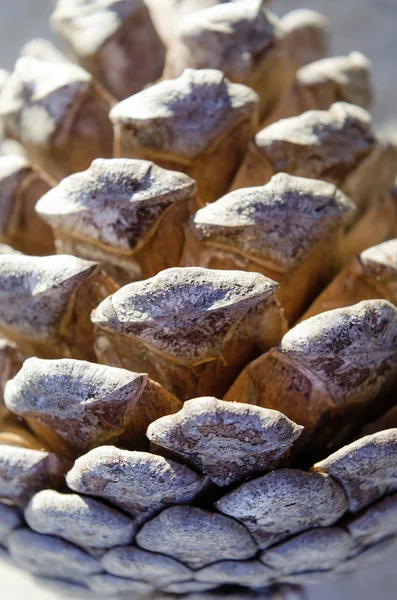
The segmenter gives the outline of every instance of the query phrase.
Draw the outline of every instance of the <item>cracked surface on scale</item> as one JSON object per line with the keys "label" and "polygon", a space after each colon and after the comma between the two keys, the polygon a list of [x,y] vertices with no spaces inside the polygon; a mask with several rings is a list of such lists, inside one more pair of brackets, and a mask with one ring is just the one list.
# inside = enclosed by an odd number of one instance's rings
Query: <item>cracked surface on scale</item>
{"label": "cracked surface on scale", "polygon": [[313,527],[324,527],[332,525],[342,517],[347,508],[347,502],[343,489],[328,476],[318,473],[309,473],[295,469],[280,469],[243,484],[233,491],[227,494],[216,503],[216,507],[222,512],[237,519],[246,525],[261,549],[265,548],[294,534]]}
{"label": "cracked surface on scale", "polygon": [[351,200],[332,184],[317,180],[291,176],[285,173],[280,173],[273,176],[267,185],[255,187],[238,189],[201,209],[191,218],[188,225],[193,234],[201,241],[225,245],[238,250],[252,257],[264,260],[277,270],[287,270],[295,267],[317,242],[339,227],[355,208]]}
{"label": "cracked surface on scale", "polygon": [[369,398],[375,396],[397,367],[397,309],[389,302],[381,300],[359,302],[354,306],[325,312],[300,323],[288,332],[277,347],[276,351],[301,364],[319,377],[324,383],[335,404],[343,403],[348,396],[350,402],[365,395]]}
{"label": "cracked surface on scale", "polygon": [[208,397],[187,401],[177,414],[165,416],[149,425],[147,435],[151,441],[161,448],[166,448],[201,472],[209,476],[213,482],[220,486],[224,486],[276,467],[301,433],[303,428],[295,424],[279,412],[236,402],[231,403]]}
{"label": "cracked surface on scale", "polygon": [[382,431],[362,438],[342,448],[327,458],[315,464],[313,468],[316,471],[324,471],[336,479],[343,487],[348,497],[350,511],[355,513],[383,495],[397,490],[397,465],[396,461],[397,439],[397,428]]}
{"label": "cracked surface on scale", "polygon": [[70,235],[83,237],[127,251],[133,249],[148,232],[168,207],[190,196],[195,191],[195,182],[187,175],[161,168],[149,161],[126,159],[95,159],[88,170],[68,176],[40,199],[36,206],[37,213],[55,229]]}
{"label": "cracked surface on scale", "polygon": [[70,297],[79,284],[97,269],[97,263],[80,259],[69,255],[61,255],[41,257],[34,257],[22,255],[3,255],[0,264],[0,328],[31,336],[35,339],[45,339],[56,332],[59,320]]}
{"label": "cracked surface on scale", "polygon": [[40,492],[33,497],[25,510],[25,518],[31,528],[36,532],[58,536],[66,540],[81,546],[104,549],[119,545],[131,543],[135,530],[135,524],[131,518],[108,506],[90,498],[85,498],[76,494],[64,494],[48,489]]}
{"label": "cracked surface on scale", "polygon": [[331,106],[328,111],[310,110],[296,117],[281,120],[265,128],[256,135],[255,142],[259,150],[267,157],[275,172],[280,172],[284,171],[301,177],[323,178],[337,185],[341,183],[350,171],[375,148],[376,140],[372,128],[371,115],[364,109],[345,102],[337,102]]}
{"label": "cracked surface on scale", "polygon": [[187,68],[179,78],[160,82],[124,100],[111,109],[109,115],[114,124],[128,127],[128,132],[133,132],[140,146],[182,157],[187,160],[192,160],[200,155],[208,146],[240,120],[251,117],[256,110],[258,99],[258,95],[245,85],[230,83],[221,71],[210,69],[196,70]]}
{"label": "cracked surface on scale", "polygon": [[198,568],[210,563],[224,559],[232,559],[237,560],[251,558],[257,553],[257,547],[246,528],[240,523],[219,513],[214,513],[198,508],[187,506],[177,506],[165,510],[156,517],[144,525],[137,535],[137,542],[140,547],[148,550],[171,555],[193,568]]}
{"label": "cracked surface on scale", "polygon": [[55,464],[55,456],[47,452],[3,444],[0,447],[0,498],[17,506],[25,506],[33,495],[40,490],[54,485],[51,466]]}
{"label": "cracked surface on scale", "polygon": [[187,466],[151,453],[122,450],[112,446],[103,446],[93,450],[76,460],[72,469],[67,475],[67,483],[72,490],[84,494],[99,496],[119,506],[137,518],[145,518],[172,504],[180,504],[192,502],[206,483],[205,478],[191,470]]}
{"label": "cracked surface on scale", "polygon": [[26,360],[21,370],[6,386],[5,401],[10,410],[22,416],[35,418],[51,427],[61,438],[75,447],[84,449],[109,436],[114,436],[123,431],[125,427],[126,411],[131,402],[136,404],[145,391],[148,381],[148,375],[72,359],[48,360],[31,358]]}
{"label": "cracked surface on scale", "polygon": [[112,331],[136,336],[147,344],[183,362],[191,362],[219,355],[219,345],[229,330],[239,322],[248,311],[274,294],[278,286],[274,281],[260,274],[237,271],[210,270],[198,267],[166,269],[151,279],[126,285],[117,292],[104,300],[92,314],[94,324]]}

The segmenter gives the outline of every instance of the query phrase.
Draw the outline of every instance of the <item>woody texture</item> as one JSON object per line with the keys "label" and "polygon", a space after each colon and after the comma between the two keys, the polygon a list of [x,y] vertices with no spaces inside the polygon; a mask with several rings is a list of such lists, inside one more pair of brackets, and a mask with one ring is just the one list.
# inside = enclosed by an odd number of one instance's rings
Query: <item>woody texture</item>
{"label": "woody texture", "polygon": [[198,264],[204,267],[238,269],[262,273],[278,282],[277,296],[289,321],[293,323],[298,317],[311,298],[316,296],[325,284],[338,270],[342,263],[343,246],[342,241],[345,226],[356,210],[351,200],[330,183],[278,173],[266,185],[235,190],[217,201],[199,210],[189,221],[186,227],[185,245],[182,264],[189,266]]}
{"label": "woody texture", "polygon": [[74,172],[88,167],[93,159],[99,157],[110,157],[112,152],[112,128],[108,116],[109,110],[114,101],[111,95],[101,87],[86,70],[70,62],[57,62],[40,60],[31,56],[26,56],[18,59],[13,72],[7,80],[0,94],[0,119],[3,119],[6,133],[9,137],[21,143],[26,149],[29,158],[57,181]]}
{"label": "woody texture", "polygon": [[267,115],[274,107],[283,93],[291,84],[294,74],[294,67],[288,55],[287,45],[277,18],[266,11],[262,0],[249,0],[245,2],[228,2],[200,11],[191,13],[180,20],[173,45],[167,54],[167,64],[164,75],[169,78],[181,75],[186,68],[204,69],[209,68],[221,70],[231,81],[244,84],[255,90],[259,94],[261,116]]}
{"label": "woody texture", "polygon": [[36,213],[53,229],[57,251],[104,263],[107,272],[120,283],[126,283],[155,275],[159,271],[179,264],[184,241],[183,226],[190,213],[196,209],[196,183],[185,174],[163,169],[149,161],[128,159],[96,159],[88,170],[70,176],[41,198],[36,205]]}
{"label": "woody texture", "polygon": [[258,126],[258,111],[259,97],[252,89],[242,84],[230,82],[222,71],[215,69],[192,69],[188,68],[176,79],[162,81],[117,104],[110,110],[110,118],[114,126],[114,154],[118,157],[136,158],[152,160],[161,167],[184,172],[196,180],[200,205],[214,201],[226,192],[245,153],[249,142]]}
{"label": "woody texture", "polygon": [[379,200],[380,195],[394,184],[397,162],[396,149],[393,144],[377,140],[373,127],[370,114],[363,108],[344,101],[335,103],[327,110],[309,110],[298,116],[280,120],[262,129],[251,142],[246,156],[232,184],[232,189],[243,188],[266,183],[275,173],[286,172],[292,175],[320,179],[333,183],[342,191],[348,195],[358,208],[357,218]]}
{"label": "woody texture", "polygon": [[68,255],[38,257],[10,254],[2,256],[0,264],[0,294],[1,298],[0,321],[0,335],[16,343],[24,353],[50,358],[62,357],[93,358],[93,329],[90,319],[90,313],[100,300],[119,287],[103,271],[98,263],[84,260]]}
{"label": "woody texture", "polygon": [[381,136],[372,117],[374,69],[358,47],[331,48],[331,25],[323,15],[301,8],[276,18],[266,0],[57,0],[50,22],[60,44],[37,38],[24,45],[12,73],[0,69],[0,551],[47,593],[81,599],[304,600],[307,586],[350,577],[388,559],[397,549],[397,147],[386,129]]}
{"label": "woody texture", "polygon": [[92,0],[88,2],[79,0],[58,0],[51,18],[51,24],[54,31],[65,41],[72,56],[117,98],[122,99],[131,95],[140,90],[148,84],[155,82],[162,74],[165,57],[165,48],[153,24],[148,8],[143,0]]}
{"label": "woody texture", "polygon": [[30,164],[25,158],[17,155],[0,156],[0,242],[11,245],[15,249],[30,254],[44,255],[52,253],[54,249],[54,242],[51,230],[37,214],[35,208],[38,199],[50,189],[54,183],[49,177]]}
{"label": "woody texture", "polygon": [[95,351],[100,362],[147,373],[182,400],[215,391],[221,397],[249,359],[261,354],[279,340],[286,328],[286,321],[275,295],[278,286],[274,281],[260,274],[240,271],[226,271],[194,267],[169,269],[148,280],[127,285],[105,299],[91,314],[95,335]]}

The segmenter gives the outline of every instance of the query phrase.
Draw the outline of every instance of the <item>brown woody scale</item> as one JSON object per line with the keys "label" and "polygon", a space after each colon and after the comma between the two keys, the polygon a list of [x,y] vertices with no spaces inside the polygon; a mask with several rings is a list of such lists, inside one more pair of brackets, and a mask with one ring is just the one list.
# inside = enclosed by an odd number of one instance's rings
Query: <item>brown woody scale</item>
{"label": "brown woody scale", "polygon": [[0,71],[0,336],[0,543],[16,563],[46,585],[73,597],[187,595],[192,599],[228,597],[291,600],[301,597],[301,585],[343,576],[376,562],[397,545],[397,194],[391,187],[397,171],[397,150],[374,134],[368,109],[372,96],[369,61],[358,53],[327,60],[328,22],[319,14],[300,9],[278,19],[266,10],[266,1],[226,2],[219,0],[59,0],[51,24],[69,45],[65,55],[44,39],[26,44],[13,74]]}

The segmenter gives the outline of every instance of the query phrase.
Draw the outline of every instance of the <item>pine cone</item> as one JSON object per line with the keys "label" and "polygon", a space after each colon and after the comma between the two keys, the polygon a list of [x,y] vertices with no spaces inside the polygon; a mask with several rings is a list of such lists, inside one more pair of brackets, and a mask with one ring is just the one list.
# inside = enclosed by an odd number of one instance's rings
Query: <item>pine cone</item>
{"label": "pine cone", "polygon": [[268,13],[261,2],[254,0],[247,0],[243,2],[228,3],[195,12],[181,19],[173,42],[168,53],[164,77],[171,78],[181,75],[186,68],[203,69],[219,69],[233,82],[245,84],[255,90],[259,96],[259,112],[261,118],[269,114],[290,87],[294,76],[294,66],[288,54],[288,46],[278,19]]}
{"label": "pine cone", "polygon": [[95,0],[87,3],[79,0],[57,0],[57,5],[51,19],[52,29],[65,40],[73,57],[113,94],[117,99],[123,99],[139,91],[145,86],[160,77],[164,68],[165,52],[163,44],[154,26],[147,7],[143,0]]}
{"label": "pine cone", "polygon": [[397,198],[393,184],[397,171],[397,148],[375,135],[368,108],[372,96],[369,63],[360,53],[327,59],[328,22],[313,11],[294,11],[279,20],[265,9],[266,1],[171,0],[167,3],[141,0],[59,1],[51,24],[68,43],[71,58],[43,39],[24,46],[13,74],[0,72],[0,154],[11,147],[14,155],[0,158],[0,339],[0,545],[43,586],[53,586],[72,597],[163,598],[188,594],[191,600],[206,598],[298,600],[304,585],[346,575],[371,565],[397,546]]}

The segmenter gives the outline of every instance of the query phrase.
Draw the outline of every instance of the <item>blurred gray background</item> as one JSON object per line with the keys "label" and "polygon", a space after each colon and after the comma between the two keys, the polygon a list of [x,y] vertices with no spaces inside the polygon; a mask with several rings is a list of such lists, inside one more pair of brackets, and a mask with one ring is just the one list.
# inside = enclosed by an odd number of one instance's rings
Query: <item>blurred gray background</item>
{"label": "blurred gray background", "polygon": [[[280,16],[295,8],[309,8],[317,10],[328,16],[332,23],[332,55],[345,54],[353,50],[360,50],[373,62],[373,75],[377,99],[372,111],[378,131],[397,138],[397,0],[274,0],[268,7]],[[11,69],[17,57],[22,44],[35,37],[51,37],[48,25],[48,20],[54,4],[53,0],[0,0],[0,67]],[[397,556],[393,555],[379,565],[348,578],[308,588],[306,600],[395,600],[397,596]],[[41,587],[28,575],[24,574],[12,564],[0,552],[0,600],[65,600],[71,597]]]}
{"label": "blurred gray background", "polygon": [[[353,50],[362,51],[373,62],[373,75],[377,100],[372,112],[378,128],[394,131],[397,127],[397,0],[273,0],[269,5],[270,9],[280,16],[295,8],[308,8],[320,11],[329,17],[332,23],[332,55],[345,54]],[[55,0],[0,0],[0,67],[11,69],[17,57],[21,45],[34,37],[52,37],[49,31],[48,22]]]}

